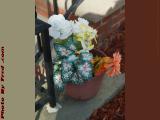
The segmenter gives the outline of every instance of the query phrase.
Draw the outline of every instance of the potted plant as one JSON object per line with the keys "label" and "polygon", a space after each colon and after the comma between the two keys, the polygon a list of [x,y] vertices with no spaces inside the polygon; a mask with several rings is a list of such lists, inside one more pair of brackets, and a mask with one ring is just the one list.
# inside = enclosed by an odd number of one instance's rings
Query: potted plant
{"label": "potted plant", "polygon": [[111,77],[120,74],[120,67],[121,55],[117,52],[113,54],[113,57],[107,57],[102,51],[95,49],[94,50],[94,46],[93,42],[95,41],[96,44],[97,31],[91,27],[89,26],[89,22],[86,20],[82,18],[78,18],[78,20],[72,21],[66,20],[63,15],[59,14],[60,15],[54,15],[49,18],[48,22],[51,26],[49,30],[50,35],[54,38],[54,46],[56,53],[56,59],[54,63],[54,82],[57,89],[61,91],[65,89],[67,95],[72,97],[73,98],[82,100],[86,100],[91,98],[95,96],[97,93],[100,87],[102,80],[103,76],[105,73],[109,76]]}

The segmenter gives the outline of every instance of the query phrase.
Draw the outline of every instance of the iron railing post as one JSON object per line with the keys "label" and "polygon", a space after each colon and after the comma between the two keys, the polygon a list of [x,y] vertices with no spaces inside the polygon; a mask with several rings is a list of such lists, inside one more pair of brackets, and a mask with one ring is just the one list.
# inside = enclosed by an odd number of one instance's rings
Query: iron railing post
{"label": "iron railing post", "polygon": [[57,0],[53,0],[54,13],[54,14],[58,14],[58,5]]}
{"label": "iron railing post", "polygon": [[42,42],[43,46],[42,45],[43,49],[44,60],[46,71],[46,75],[48,90],[48,95],[50,96],[49,103],[51,107],[55,107],[56,105],[55,89],[54,88],[53,73],[53,67],[51,53],[50,42],[49,38],[49,34],[48,29],[46,30],[41,33]]}
{"label": "iron railing post", "polygon": [[[53,68],[54,70],[53,66],[51,52],[50,42],[49,29],[50,25],[38,19],[35,19],[35,34],[38,38],[39,44],[39,49],[43,55],[44,59],[45,68],[46,72],[47,88],[45,93],[47,94],[40,99],[41,100],[36,101],[35,107],[35,111],[39,110],[41,108],[47,103],[49,102],[50,106],[51,107],[55,107],[56,105],[56,101],[55,90],[53,78]],[[37,56],[36,54],[35,58]],[[39,58],[38,56],[37,58]]]}

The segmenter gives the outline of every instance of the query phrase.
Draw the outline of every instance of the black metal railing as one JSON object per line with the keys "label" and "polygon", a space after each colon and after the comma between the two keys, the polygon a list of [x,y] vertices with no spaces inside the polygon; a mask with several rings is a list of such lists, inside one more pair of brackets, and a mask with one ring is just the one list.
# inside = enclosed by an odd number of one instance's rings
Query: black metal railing
{"label": "black metal railing", "polygon": [[36,111],[42,107],[43,107],[48,101],[51,107],[55,107],[56,103],[55,91],[54,90],[53,74],[52,59],[51,55],[50,40],[49,33],[48,28],[49,30],[50,25],[38,19],[36,19],[35,22],[35,34],[37,37],[37,41],[39,48],[38,46],[39,51],[37,55],[36,53],[35,60],[36,58],[36,62],[37,60],[41,54],[43,54],[44,60],[45,69],[46,73],[47,85],[46,95],[36,102],[35,108],[35,112]]}
{"label": "black metal railing", "polygon": [[[46,89],[39,84],[39,80],[35,80],[37,81],[35,83],[37,88],[40,92],[44,92],[45,94],[40,100],[36,101],[35,106],[35,111],[39,110],[41,108],[47,103],[49,103],[51,107],[55,107],[56,105],[56,99],[54,86],[53,75],[53,63],[51,53],[50,42],[52,38],[49,35],[49,29],[50,25],[42,21],[37,18],[36,7],[35,9],[35,34],[37,39],[38,51],[35,55],[35,63],[39,60],[42,55],[43,55],[44,59],[44,62],[46,74],[47,85],[47,89]],[[73,0],[72,3],[71,7],[66,11],[65,15],[64,15],[67,20],[69,16],[69,15],[74,13],[77,8],[82,1],[83,0]],[[58,11],[57,0],[54,0],[54,14],[58,14]]]}

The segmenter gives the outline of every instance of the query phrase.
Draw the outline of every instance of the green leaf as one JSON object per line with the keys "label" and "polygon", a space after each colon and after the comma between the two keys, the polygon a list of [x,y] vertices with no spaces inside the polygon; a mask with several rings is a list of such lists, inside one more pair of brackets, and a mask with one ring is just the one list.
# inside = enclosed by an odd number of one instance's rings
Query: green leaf
{"label": "green leaf", "polygon": [[82,77],[82,79],[86,80],[90,80],[93,76],[93,67],[91,62],[85,61],[80,61],[82,62],[78,64],[77,67],[78,74]]}
{"label": "green leaf", "polygon": [[56,52],[58,56],[64,58],[62,57],[66,57],[74,53],[74,52],[68,49],[62,45],[57,44],[56,43],[54,47]]}
{"label": "green leaf", "polygon": [[54,72],[53,76],[53,80],[55,85],[55,88],[59,90],[59,91],[63,91],[64,89],[64,84],[61,77],[61,72],[59,70],[58,72]]}
{"label": "green leaf", "polygon": [[85,61],[91,61],[89,60],[93,59],[93,55],[91,53],[87,52],[81,52],[79,58],[80,56],[80,60]]}

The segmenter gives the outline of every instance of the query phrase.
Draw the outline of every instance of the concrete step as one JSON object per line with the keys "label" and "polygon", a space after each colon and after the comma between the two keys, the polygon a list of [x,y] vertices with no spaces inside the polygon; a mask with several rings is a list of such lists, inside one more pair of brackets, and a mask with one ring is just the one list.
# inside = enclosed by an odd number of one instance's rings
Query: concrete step
{"label": "concrete step", "polygon": [[44,107],[42,110],[36,113],[36,120],[86,120],[90,116],[93,111],[102,106],[105,102],[109,102],[115,95],[117,95],[124,86],[125,82],[125,74],[122,74],[117,77],[111,78],[106,77],[108,76],[104,76],[102,84],[100,89],[98,93],[93,99],[86,101],[78,101],[73,99],[69,97],[64,94],[58,102],[62,105],[62,109],[61,109],[56,113],[48,113],[45,106]]}

